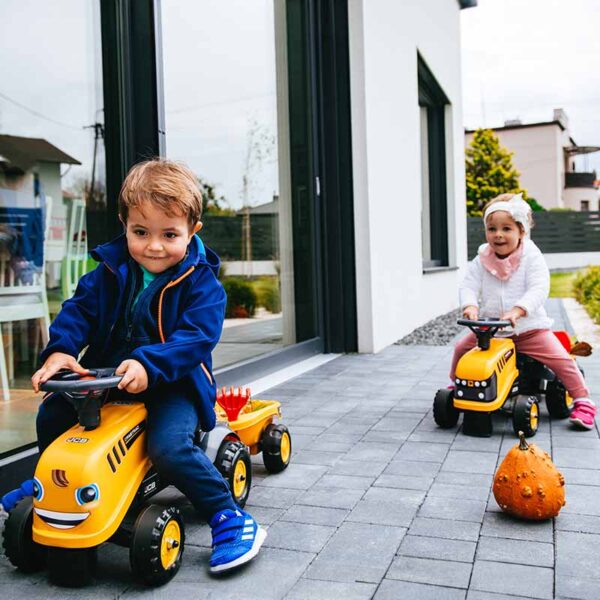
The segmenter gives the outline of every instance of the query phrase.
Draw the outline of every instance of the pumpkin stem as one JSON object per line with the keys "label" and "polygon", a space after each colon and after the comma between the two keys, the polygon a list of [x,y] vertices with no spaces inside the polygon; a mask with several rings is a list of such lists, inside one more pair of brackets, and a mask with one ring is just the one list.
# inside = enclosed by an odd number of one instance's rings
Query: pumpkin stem
{"label": "pumpkin stem", "polygon": [[527,450],[529,447],[525,439],[524,433],[523,431],[519,431],[518,433],[519,437],[519,449],[522,450]]}

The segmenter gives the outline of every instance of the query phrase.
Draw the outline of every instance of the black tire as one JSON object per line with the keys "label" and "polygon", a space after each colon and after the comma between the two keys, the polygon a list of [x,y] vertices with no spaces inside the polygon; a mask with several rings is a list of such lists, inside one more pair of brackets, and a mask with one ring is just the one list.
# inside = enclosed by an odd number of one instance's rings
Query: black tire
{"label": "black tire", "polygon": [[271,473],[279,473],[286,469],[290,462],[292,451],[292,446],[291,437],[288,428],[284,425],[276,425],[271,423],[265,429],[261,437],[261,442],[263,457],[263,461],[266,469]]}
{"label": "black tire", "polygon": [[26,497],[17,504],[10,512],[6,520],[3,535],[3,547],[6,556],[13,565],[25,573],[32,573],[40,570],[44,567],[46,559],[46,551],[45,547],[33,541],[32,536],[33,508],[33,502],[31,497]]}
{"label": "black tire", "polygon": [[50,581],[56,585],[63,587],[69,587],[73,588],[86,586],[91,583],[96,572],[97,558],[97,547],[82,549],[72,549],[53,547],[49,547],[47,561]]}
{"label": "black tire", "polygon": [[568,394],[566,389],[560,380],[556,379],[548,382],[545,394],[546,406],[551,417],[557,419],[563,419],[568,417],[571,413],[573,409],[573,400]]}
{"label": "black tire", "polygon": [[539,411],[538,399],[534,396],[530,396],[518,395],[515,402],[512,419],[514,433],[518,436],[520,431],[523,431],[525,437],[529,437],[534,436],[538,429]]}
{"label": "black tire", "polygon": [[448,389],[440,389],[436,394],[433,405],[433,415],[435,423],[441,428],[446,429],[454,427],[458,422],[460,411],[455,408],[453,402],[453,391]]}
{"label": "black tire", "polygon": [[239,441],[225,440],[220,447],[215,461],[215,465],[229,485],[233,499],[242,509],[245,505],[249,495],[252,481],[251,462],[249,453],[245,445]]}
{"label": "black tire", "polygon": [[184,522],[178,509],[174,507],[166,507],[150,504],[142,509],[134,525],[130,548],[130,563],[132,571],[137,580],[148,586],[159,586],[165,584],[173,578],[180,568],[185,545],[185,539]]}

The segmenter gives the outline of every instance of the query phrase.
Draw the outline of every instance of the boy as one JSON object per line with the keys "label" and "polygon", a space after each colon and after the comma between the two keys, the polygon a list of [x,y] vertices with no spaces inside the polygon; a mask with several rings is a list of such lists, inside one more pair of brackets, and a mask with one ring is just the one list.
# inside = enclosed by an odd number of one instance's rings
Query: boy
{"label": "boy", "polygon": [[[197,510],[210,524],[213,536],[213,551],[210,562],[211,572],[222,572],[246,563],[257,554],[267,534],[250,516],[235,505],[227,484],[203,451],[192,443],[197,425],[207,432],[215,426],[214,406],[216,387],[211,371],[211,352],[220,338],[227,296],[217,278],[219,259],[195,234],[201,227],[202,200],[197,180],[188,168],[172,161],[157,159],[137,164],[131,169],[122,186],[119,198],[119,216],[126,234],[93,250],[92,255],[101,265],[82,278],[72,299],[66,301],[50,329],[50,342],[41,355],[43,366],[31,377],[34,391],[63,367],[85,375],[87,366],[115,366],[117,374],[123,376],[118,388],[127,394],[138,394],[148,409],[147,432],[148,453],[158,472],[187,496]],[[36,422],[40,452],[77,421],[74,410],[60,394],[52,394],[41,404]],[[86,345],[87,349],[79,365],[76,358]],[[21,497],[28,488],[21,486]]]}

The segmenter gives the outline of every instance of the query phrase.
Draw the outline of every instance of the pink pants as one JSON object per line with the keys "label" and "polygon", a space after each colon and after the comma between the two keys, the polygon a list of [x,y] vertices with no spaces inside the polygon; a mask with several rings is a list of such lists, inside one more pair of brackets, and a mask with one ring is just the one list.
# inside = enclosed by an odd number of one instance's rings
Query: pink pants
{"label": "pink pants", "polygon": [[[517,352],[525,354],[549,367],[557,376],[574,399],[581,398],[589,398],[589,391],[581,374],[576,364],[556,337],[550,330],[539,329],[526,332],[520,335],[510,336],[515,344]],[[470,332],[460,339],[455,346],[450,373],[451,382],[454,382],[456,365],[462,356],[477,345],[477,339],[474,333]]]}

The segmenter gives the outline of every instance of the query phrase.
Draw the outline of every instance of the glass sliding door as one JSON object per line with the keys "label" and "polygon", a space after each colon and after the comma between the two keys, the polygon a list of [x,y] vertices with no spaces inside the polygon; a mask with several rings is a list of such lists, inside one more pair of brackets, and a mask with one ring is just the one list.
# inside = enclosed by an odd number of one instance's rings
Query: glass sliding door
{"label": "glass sliding door", "polygon": [[288,28],[290,6],[294,12],[298,3],[268,0],[228,0],[220,2],[197,2],[193,0],[162,0],[161,9],[166,136],[166,156],[189,164],[203,184],[205,202],[201,239],[222,257],[221,279],[228,293],[227,319],[221,340],[214,354],[215,368],[222,368],[317,336],[314,220],[311,158],[306,134],[310,129],[310,97],[306,85],[306,70],[292,71],[288,66],[301,59],[306,40]]}

